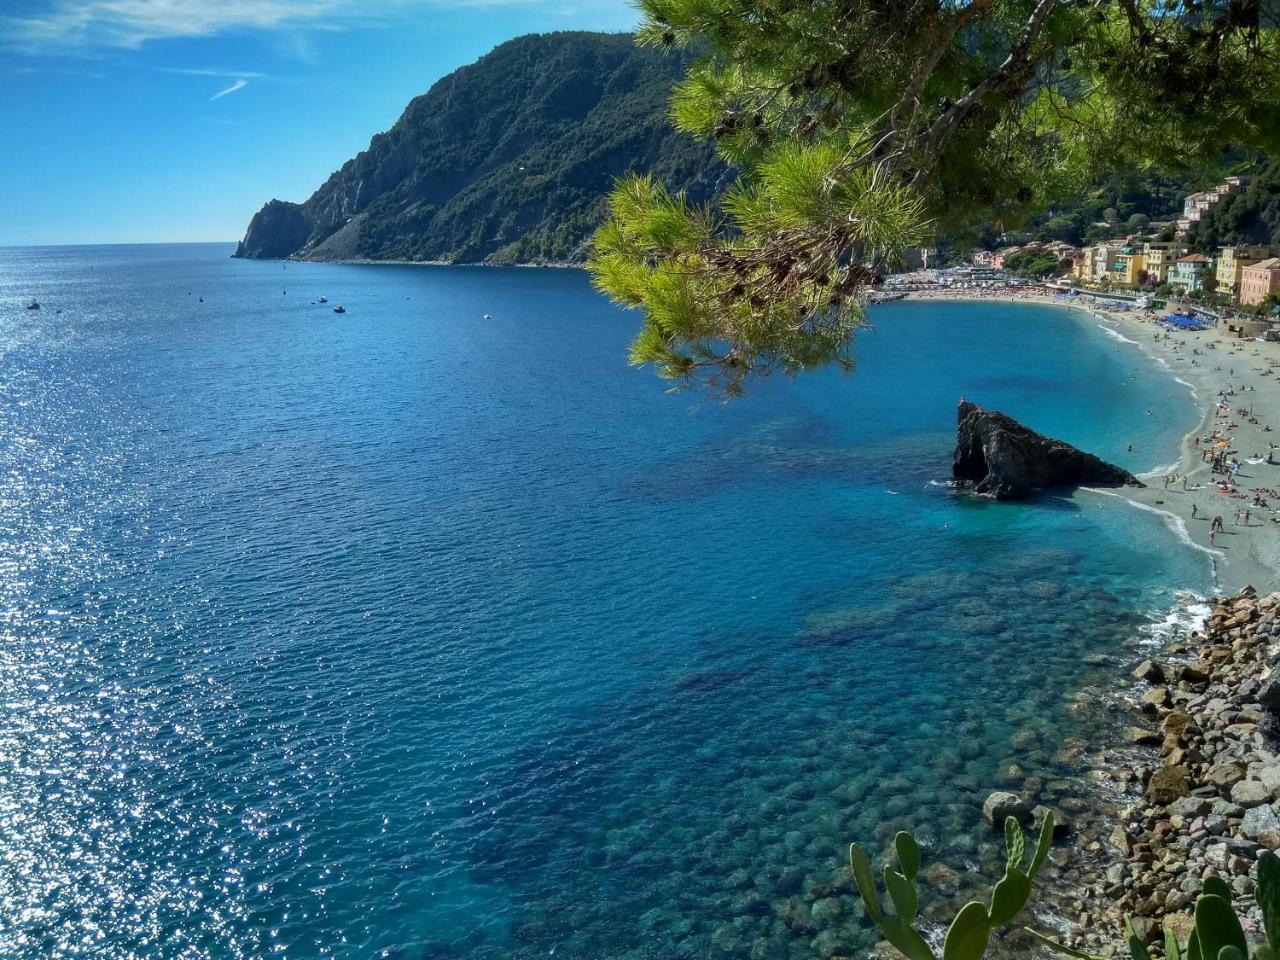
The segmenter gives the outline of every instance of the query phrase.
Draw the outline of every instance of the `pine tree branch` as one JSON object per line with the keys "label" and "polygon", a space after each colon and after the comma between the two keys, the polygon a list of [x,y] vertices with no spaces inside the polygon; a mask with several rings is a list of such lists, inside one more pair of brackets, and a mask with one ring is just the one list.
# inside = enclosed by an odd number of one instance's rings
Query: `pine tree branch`
{"label": "pine tree branch", "polygon": [[938,148],[978,106],[983,98],[992,93],[1016,91],[1024,85],[1047,53],[1033,56],[1035,44],[1050,16],[1058,6],[1059,0],[1039,0],[1023,29],[1018,41],[999,67],[936,118],[924,135],[923,142],[926,156],[934,156]]}
{"label": "pine tree branch", "polygon": [[891,122],[895,129],[908,109],[912,110],[912,123],[919,104],[919,96],[945,54],[951,47],[959,33],[980,16],[984,15],[994,7],[996,0],[974,0],[957,13],[944,28],[931,47],[924,53],[919,66],[911,82],[894,108],[891,115]]}

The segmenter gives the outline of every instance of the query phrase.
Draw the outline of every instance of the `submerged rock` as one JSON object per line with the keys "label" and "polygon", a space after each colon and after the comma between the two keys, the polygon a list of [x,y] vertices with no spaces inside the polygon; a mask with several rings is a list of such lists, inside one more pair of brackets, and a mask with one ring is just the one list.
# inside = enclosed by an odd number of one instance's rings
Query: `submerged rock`
{"label": "submerged rock", "polygon": [[1086,484],[1102,486],[1145,486],[1129,472],[1062,442],[1038,434],[1004,414],[984,410],[969,401],[961,400],[958,410],[957,442],[952,473],[954,481],[976,493],[1000,499],[1017,499],[1045,488]]}
{"label": "submerged rock", "polygon": [[987,823],[997,826],[1002,825],[1007,817],[1012,816],[1023,823],[1031,820],[1032,806],[1028,801],[1016,794],[1003,791],[990,793],[983,805],[982,814]]}

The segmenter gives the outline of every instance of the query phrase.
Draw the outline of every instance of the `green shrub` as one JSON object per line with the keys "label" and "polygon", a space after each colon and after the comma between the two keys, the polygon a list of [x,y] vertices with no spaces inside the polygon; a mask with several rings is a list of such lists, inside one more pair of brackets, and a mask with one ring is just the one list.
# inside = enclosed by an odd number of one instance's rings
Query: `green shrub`
{"label": "green shrub", "polygon": [[[1233,908],[1230,887],[1219,877],[1206,877],[1194,911],[1194,925],[1187,943],[1181,944],[1170,930],[1165,932],[1164,951],[1165,960],[1280,960],[1280,857],[1266,850],[1259,857],[1255,897],[1263,913],[1266,941],[1251,948]],[[1011,816],[1004,823],[1007,857],[1005,874],[992,890],[990,906],[976,900],[965,904],[956,914],[945,935],[941,960],[979,960],[986,954],[991,933],[1013,921],[1029,900],[1032,882],[1050,850],[1054,821],[1051,813],[1044,818],[1036,846],[1028,858],[1023,827]],[[882,878],[894,912],[883,910],[870,862],[858,843],[850,846],[851,871],[869,917],[875,922],[888,942],[908,960],[939,960],[916,926],[919,898],[914,882],[921,863],[920,847],[910,833],[899,832],[893,844],[899,868],[886,864]],[[1055,951],[1078,960],[1106,960],[1066,946],[1028,927],[1024,929],[1035,939]],[[1126,947],[1131,960],[1152,960],[1149,950],[1126,917]]]}

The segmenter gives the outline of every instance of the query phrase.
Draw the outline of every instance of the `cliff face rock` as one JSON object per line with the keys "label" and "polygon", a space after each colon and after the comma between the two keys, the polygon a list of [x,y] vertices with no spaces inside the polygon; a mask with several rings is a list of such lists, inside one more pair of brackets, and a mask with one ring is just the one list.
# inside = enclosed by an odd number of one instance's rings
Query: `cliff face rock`
{"label": "cliff face rock", "polygon": [[396,125],[373,137],[367,149],[345,164],[302,204],[273,200],[254,216],[235,256],[318,260],[391,259],[510,263],[581,261],[605,211],[605,199],[616,177],[632,171],[652,171],[656,178],[700,202],[720,192],[730,175],[711,147],[672,130],[668,117],[670,92],[687,67],[687,58],[636,47],[630,35],[568,32],[521,37],[503,44],[482,59],[443,78],[410,103]]}
{"label": "cliff face rock", "polygon": [[303,246],[311,235],[312,227],[300,205],[276,199],[272,199],[251,220],[245,238],[239,245],[235,255],[239,257],[269,259],[287,258]]}
{"label": "cliff face rock", "polygon": [[952,474],[958,484],[979,494],[1001,499],[1023,498],[1038,490],[1058,486],[1144,486],[1132,474],[1068,444],[1042,436],[1001,413],[983,410],[974,403],[963,400],[959,403],[957,441]]}

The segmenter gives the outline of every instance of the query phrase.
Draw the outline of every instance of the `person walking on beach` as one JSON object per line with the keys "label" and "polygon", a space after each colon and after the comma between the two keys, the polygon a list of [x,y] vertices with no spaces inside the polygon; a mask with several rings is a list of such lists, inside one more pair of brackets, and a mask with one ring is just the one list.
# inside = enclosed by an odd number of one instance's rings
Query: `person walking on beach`
{"label": "person walking on beach", "polygon": [[1198,516],[1198,510],[1197,506],[1193,501],[1192,506],[1192,518],[1197,520]]}

